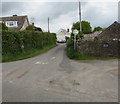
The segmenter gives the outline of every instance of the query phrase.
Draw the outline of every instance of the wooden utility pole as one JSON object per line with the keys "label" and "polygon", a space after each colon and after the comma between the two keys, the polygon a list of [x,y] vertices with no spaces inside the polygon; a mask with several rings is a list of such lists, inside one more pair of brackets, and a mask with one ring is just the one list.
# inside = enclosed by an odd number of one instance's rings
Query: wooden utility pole
{"label": "wooden utility pole", "polygon": [[79,1],[79,16],[80,28],[80,33],[82,31],[81,18],[81,3]]}
{"label": "wooden utility pole", "polygon": [[50,32],[49,27],[49,16],[48,19],[48,32]]}

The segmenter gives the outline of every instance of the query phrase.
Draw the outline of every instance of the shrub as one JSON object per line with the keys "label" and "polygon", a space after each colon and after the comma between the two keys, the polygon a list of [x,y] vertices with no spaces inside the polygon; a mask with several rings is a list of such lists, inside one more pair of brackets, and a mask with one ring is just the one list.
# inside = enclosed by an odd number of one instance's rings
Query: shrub
{"label": "shrub", "polygon": [[93,31],[93,32],[98,31],[103,31],[103,28],[99,26],[97,27],[95,27]]}
{"label": "shrub", "polygon": [[0,23],[0,30],[8,30],[8,28],[4,23]]}
{"label": "shrub", "polygon": [[34,26],[32,25],[30,25],[26,27],[26,31],[27,30],[33,31],[34,30]]}
{"label": "shrub", "polygon": [[74,59],[78,57],[79,55],[79,54],[76,50],[75,51],[73,47],[67,47],[67,55],[70,59]]}
{"label": "shrub", "polygon": [[26,27],[26,30],[33,31],[41,31],[42,33],[42,29],[40,27],[36,27],[32,25],[30,25]]}
{"label": "shrub", "polygon": [[83,33],[81,32],[79,32],[77,36],[77,39],[83,39],[84,37]]}
{"label": "shrub", "polygon": [[74,46],[74,42],[72,38],[70,38],[67,43],[67,47],[73,47]]}

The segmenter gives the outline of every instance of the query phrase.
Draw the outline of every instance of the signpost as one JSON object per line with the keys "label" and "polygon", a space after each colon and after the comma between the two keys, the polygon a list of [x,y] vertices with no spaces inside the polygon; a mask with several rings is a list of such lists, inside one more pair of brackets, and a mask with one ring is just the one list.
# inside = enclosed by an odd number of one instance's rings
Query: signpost
{"label": "signpost", "polygon": [[78,33],[78,30],[76,28],[74,31],[73,29],[74,39],[74,50],[76,50],[76,37]]}

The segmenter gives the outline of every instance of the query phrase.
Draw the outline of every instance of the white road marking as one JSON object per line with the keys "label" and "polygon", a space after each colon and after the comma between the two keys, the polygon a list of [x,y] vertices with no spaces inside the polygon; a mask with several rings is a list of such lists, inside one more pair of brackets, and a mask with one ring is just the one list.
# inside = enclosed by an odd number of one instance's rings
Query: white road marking
{"label": "white road marking", "polygon": [[37,62],[34,64],[44,64],[42,65],[47,64],[48,64],[48,62]]}
{"label": "white road marking", "polygon": [[41,64],[41,62],[37,62],[34,64]]}
{"label": "white road marking", "polygon": [[53,57],[51,58],[52,60],[56,58],[57,57]]}
{"label": "white road marking", "polygon": [[49,64],[47,62],[45,63],[41,63],[44,64]]}
{"label": "white road marking", "polygon": [[13,81],[9,81],[9,83],[13,83]]}

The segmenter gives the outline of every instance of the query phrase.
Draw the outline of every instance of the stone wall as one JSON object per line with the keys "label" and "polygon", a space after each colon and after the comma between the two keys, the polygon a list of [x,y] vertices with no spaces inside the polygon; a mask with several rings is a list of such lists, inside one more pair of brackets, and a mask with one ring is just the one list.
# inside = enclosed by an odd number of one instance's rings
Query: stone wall
{"label": "stone wall", "polygon": [[95,56],[110,57],[118,57],[118,56],[120,52],[119,53],[120,42],[118,41],[107,41],[109,42],[103,41],[87,41],[83,40],[81,41],[77,41],[77,45],[76,43],[77,47],[77,50],[78,52],[86,54]]}

